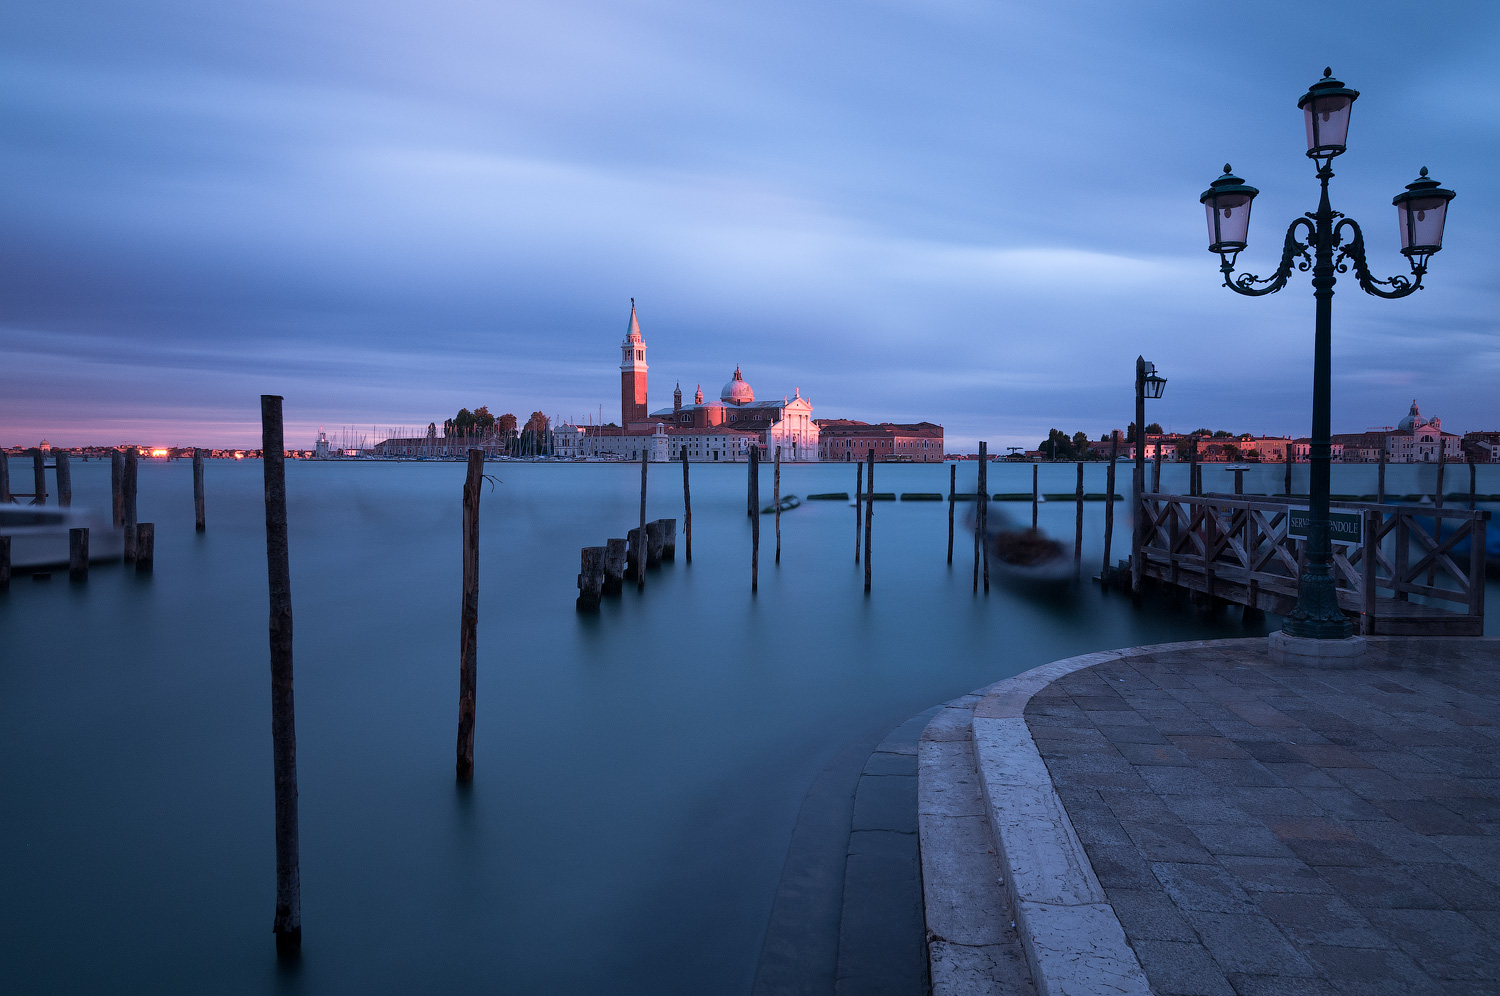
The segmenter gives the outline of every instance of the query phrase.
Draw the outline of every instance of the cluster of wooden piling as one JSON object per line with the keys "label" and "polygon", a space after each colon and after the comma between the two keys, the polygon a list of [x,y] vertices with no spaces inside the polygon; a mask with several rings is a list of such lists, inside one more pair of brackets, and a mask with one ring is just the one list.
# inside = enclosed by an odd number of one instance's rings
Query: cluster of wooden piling
{"label": "cluster of wooden piling", "polygon": [[[664,518],[648,522],[645,517],[648,475],[647,457],[643,453],[641,467],[640,526],[628,530],[626,538],[609,538],[605,545],[581,548],[576,609],[582,612],[597,612],[603,596],[621,595],[627,574],[635,578],[638,588],[644,588],[646,569],[658,567],[663,561],[675,560],[677,525],[676,518]],[[691,560],[691,508],[687,462],[684,454],[683,475],[687,530],[687,559]]]}

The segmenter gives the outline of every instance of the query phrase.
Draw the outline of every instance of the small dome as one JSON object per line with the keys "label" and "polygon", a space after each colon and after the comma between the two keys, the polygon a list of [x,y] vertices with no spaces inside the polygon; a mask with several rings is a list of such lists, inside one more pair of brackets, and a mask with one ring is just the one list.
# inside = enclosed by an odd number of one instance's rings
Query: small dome
{"label": "small dome", "polygon": [[721,399],[726,402],[734,404],[744,404],[754,401],[754,392],[750,385],[744,381],[740,369],[736,366],[732,380],[726,384],[721,392]]}
{"label": "small dome", "polygon": [[1421,417],[1417,403],[1414,399],[1407,416],[1398,423],[1398,430],[1406,432],[1410,432],[1427,424],[1429,421]]}

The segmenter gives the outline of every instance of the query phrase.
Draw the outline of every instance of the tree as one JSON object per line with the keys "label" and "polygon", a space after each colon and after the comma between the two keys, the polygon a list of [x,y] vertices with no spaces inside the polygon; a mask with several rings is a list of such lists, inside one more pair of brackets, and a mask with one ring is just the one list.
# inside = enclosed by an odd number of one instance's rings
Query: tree
{"label": "tree", "polygon": [[494,415],[490,413],[487,406],[481,406],[473,411],[474,425],[482,431],[489,431],[494,425],[496,420]]}
{"label": "tree", "polygon": [[503,433],[514,433],[517,429],[517,418],[514,414],[508,413],[500,415],[497,421],[499,430]]}
{"label": "tree", "polygon": [[1073,456],[1080,458],[1089,453],[1089,441],[1087,436],[1084,432],[1079,431],[1071,438]]}
{"label": "tree", "polygon": [[1159,435],[1163,433],[1163,428],[1159,423],[1153,422],[1146,425],[1146,433],[1149,435]]}
{"label": "tree", "polygon": [[1233,438],[1233,433],[1226,430],[1217,430],[1212,433],[1213,438]]}

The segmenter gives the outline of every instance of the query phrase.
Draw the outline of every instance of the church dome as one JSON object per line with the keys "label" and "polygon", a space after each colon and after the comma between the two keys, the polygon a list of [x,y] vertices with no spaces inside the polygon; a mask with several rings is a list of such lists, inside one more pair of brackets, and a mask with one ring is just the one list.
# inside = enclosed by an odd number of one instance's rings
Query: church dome
{"label": "church dome", "polygon": [[1398,430],[1406,432],[1411,432],[1418,428],[1428,424],[1428,420],[1421,417],[1417,403],[1414,399],[1407,416],[1398,423]]}
{"label": "church dome", "polygon": [[726,384],[721,392],[721,400],[733,404],[744,404],[754,401],[754,392],[750,385],[744,380],[740,370],[736,365],[732,380]]}

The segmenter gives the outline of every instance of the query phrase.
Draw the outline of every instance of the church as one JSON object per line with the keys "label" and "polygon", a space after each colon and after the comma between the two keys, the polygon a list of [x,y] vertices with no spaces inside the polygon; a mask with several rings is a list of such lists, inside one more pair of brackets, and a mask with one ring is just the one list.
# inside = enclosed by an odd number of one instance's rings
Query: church
{"label": "church", "polygon": [[680,383],[675,387],[672,407],[648,412],[646,347],[633,300],[626,337],[621,345],[621,426],[585,426],[579,445],[580,456],[638,460],[643,450],[651,461],[680,460],[684,450],[691,461],[746,461],[751,445],[759,448],[762,459],[773,460],[778,446],[783,462],[816,462],[819,458],[819,429],[812,417],[812,405],[795,387],[791,398],[759,400],[737,365],[717,399],[706,401],[700,384],[691,404],[684,404]]}

